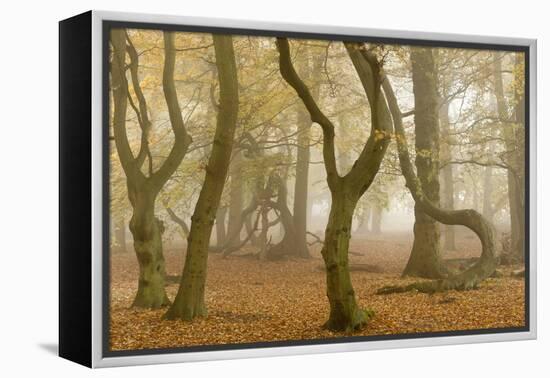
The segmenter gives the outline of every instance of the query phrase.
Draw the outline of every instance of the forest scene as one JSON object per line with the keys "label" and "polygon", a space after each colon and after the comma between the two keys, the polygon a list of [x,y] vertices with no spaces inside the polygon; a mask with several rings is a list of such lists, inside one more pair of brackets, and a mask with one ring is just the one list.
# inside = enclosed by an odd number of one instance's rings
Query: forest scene
{"label": "forest scene", "polygon": [[520,328],[525,326],[526,153],[525,148],[525,54],[519,50],[503,51],[474,46],[466,48],[332,40],[111,28],[109,43],[109,186],[110,192],[109,349],[113,351],[371,336]]}

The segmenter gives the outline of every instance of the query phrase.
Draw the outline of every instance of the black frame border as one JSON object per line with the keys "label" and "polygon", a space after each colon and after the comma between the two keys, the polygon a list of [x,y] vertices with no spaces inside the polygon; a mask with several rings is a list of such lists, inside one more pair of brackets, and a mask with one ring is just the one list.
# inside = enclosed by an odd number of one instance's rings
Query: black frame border
{"label": "black frame border", "polygon": [[[102,307],[102,358],[216,351],[320,345],[375,341],[400,340],[441,337],[529,332],[531,308],[530,297],[530,238],[531,232],[530,217],[530,130],[531,126],[530,121],[530,46],[493,43],[447,41],[435,39],[400,38],[290,31],[224,27],[187,25],[111,20],[102,20],[102,27],[102,156],[103,166],[102,189],[103,193],[102,216]],[[180,32],[229,34],[241,36],[268,37],[285,37],[293,39],[301,39],[368,42],[374,43],[451,48],[521,52],[525,53],[525,91],[525,223],[524,250],[525,278],[525,327],[518,327],[449,331],[361,336],[350,336],[319,339],[268,341],[249,343],[206,345],[168,348],[141,349],[117,351],[110,350],[110,208],[110,163],[109,116],[109,36],[111,28],[121,28],[176,31]],[[408,31],[402,31],[405,36]]]}
{"label": "black frame border", "polygon": [[59,284],[59,312],[58,327],[59,356],[88,367],[92,367],[92,273],[90,263],[92,256],[91,236],[92,218],[91,204],[92,194],[91,180],[92,152],[92,141],[89,134],[92,128],[92,110],[91,97],[92,75],[92,12],[88,11],[59,22],[59,56],[59,105],[59,136],[59,194],[59,251],[58,272]]}

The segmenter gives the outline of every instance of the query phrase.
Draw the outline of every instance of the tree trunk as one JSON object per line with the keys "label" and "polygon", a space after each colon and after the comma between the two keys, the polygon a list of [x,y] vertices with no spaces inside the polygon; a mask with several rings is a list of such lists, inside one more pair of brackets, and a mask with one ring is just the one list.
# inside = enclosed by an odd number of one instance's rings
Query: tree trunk
{"label": "tree trunk", "polygon": [[[442,140],[444,141],[441,151],[441,161],[448,163],[452,157],[450,142],[449,109],[449,103],[445,101],[441,105],[439,113]],[[442,206],[447,209],[451,210],[455,208],[454,197],[454,179],[453,164],[446,164],[442,169],[441,176],[443,182],[442,191]],[[443,227],[444,237],[444,249],[447,250],[452,251],[456,250],[455,226],[450,225],[446,225]]]}
{"label": "tree trunk", "polygon": [[357,159],[348,173],[343,177],[339,175],[336,161],[334,140],[335,134],[334,125],[321,110],[307,87],[298,75],[293,66],[290,54],[290,46],[285,38],[277,38],[280,72],[285,80],[296,92],[306,107],[313,121],[321,126],[323,133],[323,156],[328,185],[332,198],[331,208],[322,253],[325,264],[327,279],[327,294],[330,306],[330,315],[325,325],[328,329],[336,331],[350,331],[363,327],[373,314],[370,310],[361,310],[357,305],[349,273],[348,260],[349,244],[353,215],[358,200],[368,189],[376,177],[389,142],[391,127],[391,118],[385,101],[380,91],[381,77],[381,65],[377,58],[368,50],[364,44],[347,42],[344,44],[360,80],[368,100],[371,112],[371,133]]}
{"label": "tree trunk", "polygon": [[376,234],[380,234],[382,231],[382,227],[381,229],[383,214],[383,209],[379,204],[375,204],[373,207],[372,216],[372,220],[371,229],[372,233]]}
{"label": "tree trunk", "polygon": [[145,192],[137,193],[134,192],[131,201],[134,208],[134,212],[130,221],[130,230],[133,236],[134,242],[134,247],[139,265],[139,274],[138,289],[134,300],[132,306],[146,308],[157,308],[170,304],[165,289],[165,261],[163,256],[162,241],[162,235],[164,228],[162,223],[154,214],[154,198]]}
{"label": "tree trunk", "polygon": [[329,318],[325,325],[328,329],[339,331],[352,331],[361,327],[373,315],[371,311],[361,310],[356,302],[354,290],[352,286],[349,270],[348,254],[353,214],[357,201],[354,197],[345,192],[344,189],[333,192],[331,209],[325,235],[324,245],[321,251],[325,264],[326,270],[327,294],[330,305],[330,313]]}
{"label": "tree trunk", "polygon": [[216,215],[220,202],[229,166],[237,120],[239,102],[237,72],[233,47],[232,36],[214,34],[213,38],[220,89],[220,97],[216,128],[212,150],[206,169],[206,176],[193,214],[187,250],[186,259],[177,295],[172,305],[164,317],[168,319],[175,319],[190,320],[196,317],[206,316],[205,293],[207,261],[210,237]]}
{"label": "tree trunk", "polygon": [[226,231],[225,220],[227,212],[227,207],[223,207],[219,208],[216,214],[216,242],[217,248],[222,248],[226,241]]}
{"label": "tree trunk", "polygon": [[294,193],[294,198],[293,213],[296,236],[296,243],[298,243],[298,248],[302,255],[301,257],[309,257],[306,234],[307,230],[308,189],[309,168],[310,154],[310,139],[311,119],[306,111],[300,108],[297,113],[298,135],[298,140],[296,168],[296,175]]}
{"label": "tree trunk", "polygon": [[372,229],[371,218],[371,207],[367,205],[365,205],[362,215],[359,221],[359,226],[358,224],[357,232],[364,235],[368,234],[370,230],[371,227]]}
{"label": "tree trunk", "polygon": [[[436,71],[431,48],[415,48],[411,52],[413,88],[415,105],[416,165],[418,178],[422,186],[422,190],[428,200],[436,206],[439,206],[440,199],[439,172],[439,130],[438,97],[436,83]],[[440,237],[439,226],[435,220],[427,214],[415,203],[414,241],[410,257],[402,276],[417,276],[427,278],[440,278],[444,276],[440,256]]]}
{"label": "tree trunk", "polygon": [[[516,90],[515,95],[515,101],[514,116],[516,135],[515,175],[517,186],[515,202],[516,202],[518,210],[519,235],[516,248],[518,261],[523,263],[525,259],[525,240],[526,236],[525,229],[525,193],[526,189],[525,180],[525,144],[526,140],[525,129],[525,93],[521,90]],[[515,64],[516,81],[522,82],[524,77],[525,63],[524,54],[517,54]]]}
{"label": "tree trunk", "polygon": [[475,210],[443,210],[433,204],[423,192],[421,183],[416,176],[411,162],[401,116],[401,112],[390,82],[385,79],[383,86],[392,115],[394,121],[398,155],[403,175],[406,181],[406,185],[414,199],[417,206],[428,215],[440,222],[449,225],[462,225],[472,230],[479,237],[482,247],[482,253],[476,264],[459,274],[433,281],[421,282],[403,286],[391,286],[382,288],[376,293],[383,294],[398,293],[413,290],[427,293],[431,293],[446,290],[466,290],[476,288],[480,282],[489,277],[494,273],[496,265],[494,231],[492,225]]}
{"label": "tree trunk", "polygon": [[170,207],[166,207],[166,210],[170,217],[172,221],[179,225],[182,235],[184,239],[188,239],[187,238],[189,234],[189,228],[186,222],[175,213]]}
{"label": "tree trunk", "polygon": [[268,214],[269,210],[266,206],[262,206],[260,210],[261,218],[261,231],[259,237],[258,236],[260,246],[259,259],[263,261],[267,259],[268,244],[267,235],[269,227],[269,223]]}
{"label": "tree trunk", "polygon": [[125,217],[120,217],[115,221],[114,228],[114,232],[115,240],[117,247],[117,248],[120,252],[125,253],[127,252],[126,237],[126,224],[124,218]]}
{"label": "tree trunk", "polygon": [[[507,152],[505,156],[505,162],[509,167],[507,174],[510,222],[511,228],[511,251],[509,252],[513,260],[523,261],[524,255],[523,247],[524,231],[524,208],[521,201],[521,193],[524,187],[519,187],[518,182],[518,178],[521,174],[523,163],[523,159],[518,159],[518,150],[522,148],[521,144],[522,140],[521,136],[516,131],[514,126],[510,121],[504,94],[502,74],[502,65],[503,53],[496,52],[493,54],[494,60],[493,71],[494,77],[494,88],[497,107],[498,117],[502,126],[502,130]],[[524,113],[520,111],[516,111],[516,118],[520,120],[520,124],[524,124]],[[524,100],[516,97],[518,104],[515,109],[517,110],[523,106]]]}
{"label": "tree trunk", "polygon": [[292,255],[297,257],[308,258],[309,254],[307,247],[307,244],[300,243],[299,237],[296,229],[295,220],[287,205],[287,195],[286,182],[282,178],[274,176],[271,181],[275,183],[278,189],[277,198],[277,202],[269,202],[271,207],[278,210],[280,214],[281,225],[284,234],[281,241],[267,250],[266,259],[272,260],[276,260],[281,258],[286,255]]}
{"label": "tree trunk", "polygon": [[[164,32],[165,56],[163,75],[163,88],[169,113],[170,121],[175,140],[168,156],[157,171],[153,172],[147,136],[150,125],[147,115],[147,105],[141,89],[137,73],[138,55],[124,29],[112,29],[111,34],[111,42],[113,49],[111,72],[111,86],[113,94],[113,131],[115,143],[127,181],[128,195],[133,211],[130,227],[134,240],[134,246],[140,269],[138,290],[132,306],[148,308],[157,308],[169,303],[164,286],[165,271],[161,237],[164,229],[163,225],[155,216],[155,203],[158,193],[180,164],[188,149],[191,139],[187,133],[183,122],[173,79],[175,60],[175,52],[173,48],[173,34]],[[139,100],[139,110],[134,106],[142,133],[142,141],[139,154],[135,158],[127,138],[126,123],[129,88],[126,76],[126,51],[130,52],[130,66],[133,88]],[[141,170],[146,155],[149,155],[149,177],[145,177]]]}
{"label": "tree trunk", "polygon": [[[252,217],[252,213],[249,213],[245,218],[245,229],[246,227],[247,238],[251,245],[256,247],[260,246],[258,237],[255,233],[255,229],[254,224]],[[243,246],[246,245],[245,243]]]}
{"label": "tree trunk", "polygon": [[[309,186],[310,142],[310,134],[312,125],[312,121],[310,116],[303,104],[299,104],[297,110],[297,126],[298,130],[297,145],[296,177],[295,182],[293,212],[296,240],[300,257],[306,258],[310,257],[307,242],[308,211],[312,207],[308,198]],[[314,56],[312,69],[309,65],[309,55],[304,68],[308,77],[316,78],[321,70],[321,58]],[[314,100],[318,100],[320,87],[316,83],[311,90],[311,94]]]}
{"label": "tree trunk", "polygon": [[482,214],[488,221],[492,222],[494,213],[492,204],[493,196],[493,185],[492,174],[493,168],[488,166],[484,168],[483,187],[483,201]]}
{"label": "tree trunk", "polygon": [[231,247],[239,245],[241,240],[240,235],[243,224],[243,219],[240,217],[243,209],[243,191],[242,168],[242,161],[243,159],[241,150],[235,150],[231,159],[230,182],[230,192],[229,209],[227,235],[235,235],[229,242]]}

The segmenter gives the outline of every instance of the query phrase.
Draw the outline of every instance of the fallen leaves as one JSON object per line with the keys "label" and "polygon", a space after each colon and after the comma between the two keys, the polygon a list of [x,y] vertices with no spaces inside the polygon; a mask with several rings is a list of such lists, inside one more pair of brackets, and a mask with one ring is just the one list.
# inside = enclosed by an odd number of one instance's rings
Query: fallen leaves
{"label": "fallen leaves", "polygon": [[[110,344],[112,350],[166,348],[190,346],[333,338],[344,336],[321,328],[327,318],[329,309],[325,293],[325,274],[317,268],[323,263],[316,249],[311,260],[302,259],[267,262],[236,255],[225,259],[216,254],[209,255],[206,300],[209,313],[207,317],[188,322],[160,320],[166,309],[144,310],[130,308],[137,286],[137,265],[134,253],[113,254],[111,260],[111,305]],[[418,279],[401,279],[399,275],[407,260],[410,249],[410,240],[402,236],[383,240],[352,240],[352,250],[361,251],[363,255],[350,256],[351,263],[375,265],[385,269],[382,273],[358,270],[351,273],[356,296],[360,306],[374,310],[375,316],[364,329],[352,335],[375,335],[516,327],[524,326],[524,280],[511,277],[514,267],[500,277],[485,280],[478,290],[463,292],[452,291],[430,295],[413,292],[383,296],[375,295],[376,290],[383,286],[414,282]],[[443,256],[447,258],[462,258],[479,256],[479,246],[470,239],[460,240],[460,250]],[[170,250],[165,253],[168,276],[180,275],[183,261],[181,250]],[[170,280],[167,287],[169,297],[173,299],[177,290],[177,280]]]}

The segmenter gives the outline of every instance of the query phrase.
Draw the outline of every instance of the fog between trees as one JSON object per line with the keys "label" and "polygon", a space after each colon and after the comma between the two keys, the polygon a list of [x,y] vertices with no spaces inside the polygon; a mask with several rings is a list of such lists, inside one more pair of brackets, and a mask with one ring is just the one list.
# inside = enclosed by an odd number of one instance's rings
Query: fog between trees
{"label": "fog between trees", "polygon": [[[188,320],[209,315],[205,299],[208,258],[214,255],[233,259],[253,257],[263,261],[322,259],[326,277],[326,292],[330,309],[324,326],[333,331],[354,331],[365,327],[376,313],[365,303],[358,304],[350,274],[349,254],[368,252],[371,240],[411,240],[404,276],[434,279],[401,285],[381,285],[378,295],[411,291],[430,292],[473,289],[493,274],[498,265],[523,262],[525,226],[525,142],[524,53],[516,52],[314,40],[215,35],[199,33],[112,29],[110,44],[110,144],[111,253],[135,253],[139,266],[133,307],[156,309],[166,306],[163,318]],[[466,237],[480,239],[481,257],[457,272],[448,266],[444,257]],[[166,295],[165,250],[178,250],[185,259],[176,297]],[[361,240],[364,251],[353,251],[349,240]]]}

